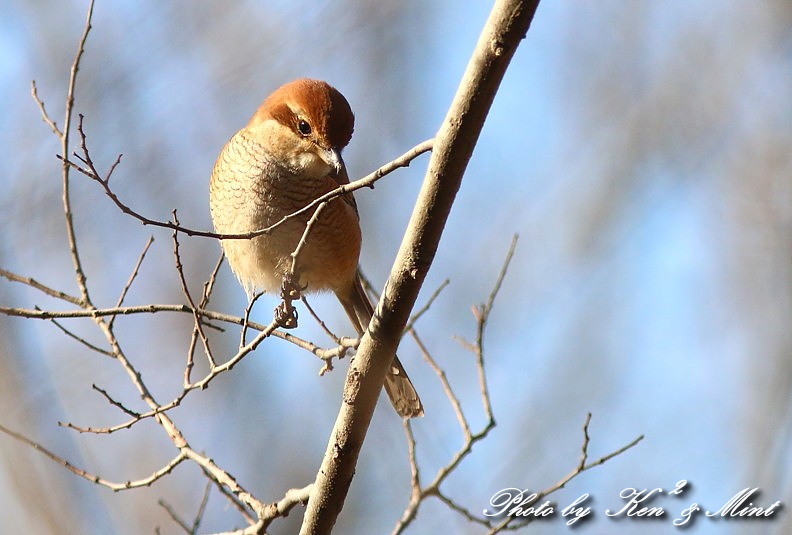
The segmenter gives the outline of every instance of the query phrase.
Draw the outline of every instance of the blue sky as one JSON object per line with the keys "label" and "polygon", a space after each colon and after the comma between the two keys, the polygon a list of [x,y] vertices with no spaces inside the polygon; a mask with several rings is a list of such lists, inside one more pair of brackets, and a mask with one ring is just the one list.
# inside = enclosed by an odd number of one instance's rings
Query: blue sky
{"label": "blue sky", "polygon": [[[672,513],[695,501],[715,509],[747,485],[761,487],[760,503],[789,499],[789,419],[789,268],[787,258],[791,129],[789,7],[769,0],[746,7],[733,2],[676,3],[544,2],[511,64],[476,148],[419,304],[448,276],[452,282],[419,325],[425,341],[447,371],[474,423],[482,422],[473,362],[451,336],[474,337],[469,307],[486,299],[513,233],[520,233],[518,248],[487,332],[487,362],[497,427],[449,481],[444,490],[472,510],[483,509],[492,494],[504,487],[545,488],[576,466],[585,414],[592,411],[591,457],[603,456],[645,433],[640,446],[582,476],[553,497],[563,504],[588,491],[593,497],[594,518],[575,529],[587,533],[673,532],[670,519],[651,522],[608,520],[603,511],[620,507],[619,492],[626,487],[671,489],[682,478],[692,482],[683,497],[656,500]],[[355,136],[344,155],[352,177],[359,177],[432,135],[443,118],[490,7],[486,3],[408,2],[399,5],[330,1],[242,3],[224,9],[209,3],[99,2],[80,73],[75,111],[85,114],[93,156],[104,167],[125,153],[114,180],[117,191],[147,215],[164,219],[175,206],[187,225],[208,229],[207,178],[217,152],[270,90],[298,75],[327,79],[345,93],[357,115]],[[12,1],[0,26],[0,143],[3,147],[0,207],[8,216],[0,241],[0,266],[74,291],[60,214],[57,147],[29,96],[31,78],[54,117],[60,118],[68,68],[84,18],[84,1],[47,6]],[[317,380],[317,363],[276,340],[173,416],[204,447],[268,501],[312,478],[334,417],[346,365]],[[0,355],[25,385],[1,421],[116,479],[141,476],[168,459],[168,443],[155,426],[108,439],[78,436],[55,426],[62,419],[114,424],[119,417],[88,389],[94,381],[135,402],[123,375],[46,324],[1,318],[12,351]],[[167,235],[142,227],[119,214],[95,185],[74,176],[73,194],[83,252],[98,301],[112,305],[149,233],[157,240],[129,302],[182,302]],[[168,523],[155,501],[165,496],[187,511],[200,500],[201,478],[187,469],[149,490],[115,495],[73,478],[0,436],[5,465],[0,488],[19,503],[25,499],[9,463],[34,463],[42,477],[70,489],[81,505],[65,521],[76,530],[101,527],[102,533],[135,533]],[[382,408],[377,412],[339,529],[357,533],[389,532],[409,496],[406,448],[399,422]],[[361,264],[377,286],[387,277],[428,160],[426,156],[357,195],[365,238]],[[137,318],[123,323],[129,346],[164,399],[177,389],[190,322],[184,318]],[[406,340],[399,353],[426,402],[427,417],[414,425],[425,478],[448,460],[460,441],[452,412],[414,345]],[[482,532],[435,502],[424,507],[412,532]],[[695,533],[781,533],[789,522],[783,509],[774,522],[698,521]],[[183,247],[190,282],[198,289],[220,249],[207,240],[187,240]],[[220,276],[215,307],[240,314],[245,297],[226,267]],[[1,306],[61,306],[19,286],[0,281]],[[207,530],[225,530],[238,521],[214,495],[207,518]],[[30,526],[30,511],[9,501],[0,512],[9,526]],[[332,299],[316,297],[316,306],[340,331],[349,328]],[[557,519],[531,527],[532,532],[557,533],[566,527]],[[216,339],[217,348],[232,349],[237,333]],[[319,328],[303,323],[301,333],[320,340]],[[270,302],[255,311],[257,321],[268,321]]]}

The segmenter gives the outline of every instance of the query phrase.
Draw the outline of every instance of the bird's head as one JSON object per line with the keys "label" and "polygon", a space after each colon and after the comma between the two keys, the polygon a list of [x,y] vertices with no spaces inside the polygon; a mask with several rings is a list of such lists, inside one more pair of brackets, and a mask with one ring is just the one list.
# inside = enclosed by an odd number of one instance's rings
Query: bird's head
{"label": "bird's head", "polygon": [[350,142],[354,126],[354,116],[346,99],[339,91],[323,81],[302,78],[283,85],[266,98],[246,127],[254,133],[266,149],[280,162],[303,176],[314,177],[340,173],[344,166],[340,151]]}

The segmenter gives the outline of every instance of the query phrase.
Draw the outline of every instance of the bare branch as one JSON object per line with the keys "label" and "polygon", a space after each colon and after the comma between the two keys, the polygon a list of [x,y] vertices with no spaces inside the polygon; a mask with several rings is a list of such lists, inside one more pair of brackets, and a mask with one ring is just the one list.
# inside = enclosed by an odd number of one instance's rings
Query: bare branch
{"label": "bare branch", "polygon": [[299,489],[294,488],[288,490],[283,498],[277,502],[268,505],[265,509],[263,517],[265,529],[275,518],[282,517],[286,517],[293,508],[297,505],[305,505],[308,500],[312,484]]}
{"label": "bare branch", "polygon": [[120,402],[112,398],[107,392],[107,391],[99,387],[95,384],[92,384],[92,388],[101,394],[112,405],[118,408],[125,413],[135,418],[139,418],[140,414],[127,408]]}
{"label": "bare branch", "polygon": [[133,488],[149,486],[160,478],[169,473],[179,464],[187,458],[187,455],[181,453],[164,466],[147,477],[137,480],[118,483],[107,480],[76,467],[66,460],[53,453],[38,443],[1,425],[0,426],[0,431],[21,442],[26,444],[67,469],[73,473],[87,480],[115,491],[127,490]]}
{"label": "bare branch", "polygon": [[499,292],[515,250],[518,238],[517,233],[513,237],[505,259],[495,284],[489,296],[487,301],[481,308],[478,315],[477,333],[475,349],[480,390],[485,413],[494,427],[494,422],[486,378],[485,369],[483,359],[483,341],[485,329],[495,298]]}
{"label": "bare branch", "polygon": [[416,331],[411,329],[410,334],[420,351],[424,359],[434,371],[441,383],[442,388],[452,407],[465,440],[469,441],[472,436],[468,422],[465,416],[458,398],[454,393],[445,372],[437,363],[431,355]]}
{"label": "bare branch", "polygon": [[202,468],[204,474],[210,483],[214,485],[223,496],[227,498],[230,503],[237,509],[248,524],[253,524],[257,521],[251,516],[249,507],[240,500],[220,482],[209,473],[206,469]]}
{"label": "bare branch", "polygon": [[[61,141],[62,179],[62,201],[69,248],[80,293],[79,299],[51,289],[29,278],[19,277],[2,272],[10,280],[24,283],[51,296],[65,300],[80,307],[83,317],[90,317],[104,335],[111,349],[107,354],[113,355],[127,374],[128,378],[172,442],[178,453],[169,463],[146,478],[122,483],[111,482],[76,467],[30,439],[0,426],[0,430],[41,452],[49,458],[84,478],[114,490],[120,490],[149,485],[170,472],[184,460],[190,459],[201,467],[210,479],[232,494],[234,499],[250,507],[260,518],[264,505],[238,485],[233,477],[208,458],[192,449],[182,434],[149,390],[142,376],[124,352],[112,329],[115,317],[134,308],[120,306],[137,273],[138,268],[145,255],[145,249],[116,306],[109,314],[97,313],[90,298],[84,269],[80,258],[74,226],[70,194],[70,170],[74,168],[100,176],[88,152],[82,115],[78,125],[83,155],[76,157],[87,167],[83,168],[67,160],[77,77],[87,38],[91,28],[94,0],[90,0],[85,25],[70,72],[65,108],[64,126],[62,133],[49,117],[33,83],[31,91],[45,121]],[[229,369],[275,330],[271,325],[260,332],[255,340],[240,350],[238,354],[198,382],[189,386],[185,391],[205,387],[219,373]],[[31,311],[4,307],[0,312],[9,315],[52,319],[56,317],[78,317],[72,314],[54,313],[37,310]],[[196,307],[185,288],[190,305],[181,309],[192,313],[198,325],[204,316],[203,310],[211,288],[211,281],[205,287],[201,307]],[[141,414],[126,408],[106,391],[95,386],[97,390],[112,404],[139,421]],[[110,179],[120,160],[119,156],[100,181],[108,191]],[[88,345],[88,343],[58,325],[64,331]],[[104,320],[106,315],[112,316],[109,321]],[[200,512],[195,524],[199,523]]]}
{"label": "bare branch", "polygon": [[434,495],[451,509],[466,518],[468,521],[483,525],[490,528],[490,523],[486,520],[479,517],[472,513],[469,509],[462,506],[454,501],[438,490]]}
{"label": "bare branch", "polygon": [[320,327],[331,340],[338,344],[342,343],[341,342],[341,338],[331,331],[310,305],[308,301],[304,295],[302,295],[301,300],[311,315]]}
{"label": "bare branch", "polygon": [[504,73],[521,39],[525,36],[538,4],[538,0],[498,0],[492,10],[452,103],[436,137],[428,169],[412,217],[381,299],[368,330],[363,336],[354,362],[350,364],[341,407],[313,488],[301,529],[301,535],[330,533],[343,504],[354,473],[360,448],[364,440],[386,374],[411,310],[433,259],[445,224],[468,162]]}
{"label": "bare branch", "polygon": [[291,254],[292,261],[290,271],[291,275],[295,280],[299,280],[299,258],[303,251],[308,238],[313,227],[316,223],[325,207],[327,206],[328,202],[320,202],[307,222],[302,235],[295,249]]}
{"label": "bare branch", "polygon": [[263,520],[258,520],[258,521],[245,528],[239,529],[232,531],[217,533],[213,535],[259,535],[266,534]]}
{"label": "bare branch", "polygon": [[[136,219],[144,225],[149,225],[168,229],[191,236],[207,237],[218,239],[248,239],[270,233],[276,228],[289,220],[297,217],[315,208],[320,204],[361,188],[367,187],[371,188],[375,182],[399,168],[409,166],[410,162],[418,156],[431,150],[433,146],[433,140],[427,140],[417,145],[399,157],[360,179],[341,186],[317,198],[302,208],[284,217],[268,227],[245,233],[232,233],[226,234],[197,230],[188,228],[171,221],[161,221],[149,218],[132,209],[122,201],[109,186],[109,174],[104,177],[96,170],[90,159],[84,133],[80,129],[82,138],[81,147],[84,156],[77,156],[87,167],[81,166],[59,155],[65,166],[73,168],[102,186],[106,194],[122,212]],[[112,166],[110,172],[119,164],[120,156]]]}
{"label": "bare branch", "polygon": [[51,288],[46,286],[32,278],[21,276],[0,268],[0,275],[10,281],[25,284],[49,296],[63,300],[78,306],[83,306],[84,304],[81,299]]}
{"label": "bare branch", "polygon": [[578,471],[582,471],[585,467],[588,456],[588,449],[590,438],[588,431],[590,422],[591,421],[592,413],[588,412],[583,427],[583,431],[584,439],[581,448],[581,456],[580,461],[578,465]]}
{"label": "bare branch", "polygon": [[191,535],[193,535],[197,533],[204,515],[208,501],[209,496],[211,488],[211,482],[208,482],[205,488],[204,493],[197,512],[193,521],[192,526]]}
{"label": "bare branch", "polygon": [[167,513],[172,520],[188,534],[192,533],[190,526],[188,526],[186,522],[180,518],[171,505],[167,503],[164,499],[159,499],[158,503]]}
{"label": "bare branch", "polygon": [[260,519],[263,517],[266,506],[238,484],[236,480],[229,474],[217,466],[212,459],[205,456],[186,446],[179,449],[189,458],[199,465],[203,469],[206,476],[217,481],[219,485],[226,487],[232,494],[248,507],[252,509]]}
{"label": "bare branch", "polygon": [[202,298],[201,303],[201,308],[205,308],[206,305],[209,301],[215,282],[219,270],[222,265],[224,259],[224,255],[222,251],[214,267],[208,280],[204,285],[204,289]]}
{"label": "bare branch", "polygon": [[241,330],[239,348],[243,347],[245,344],[246,335],[249,324],[249,320],[250,314],[254,305],[263,294],[263,292],[259,292],[253,296],[250,300],[245,309],[244,319]]}
{"label": "bare branch", "polygon": [[[188,393],[194,390],[201,390],[207,388],[210,382],[219,375],[230,370],[241,360],[251,352],[266,338],[272,334],[277,325],[275,321],[262,330],[253,341],[243,347],[225,363],[214,366],[207,375],[197,382],[185,384],[181,393],[169,403],[163,404],[154,403],[144,386],[140,377],[136,377],[135,386],[140,390],[145,390],[144,399],[149,404],[151,411],[143,413],[122,424],[106,428],[84,427],[78,426],[68,422],[59,422],[59,425],[72,429],[81,433],[108,434],[128,428],[142,420],[151,417],[159,418],[166,412],[180,405]],[[123,365],[128,373],[136,373],[127,360],[123,359]]]}
{"label": "bare branch", "polygon": [[332,361],[333,358],[343,358],[350,347],[357,347],[359,340],[355,339],[341,338],[334,334],[319,317],[310,305],[304,294],[301,299],[306,308],[314,319],[324,331],[338,346],[331,351],[324,351],[320,354],[312,351],[324,361],[322,368],[320,368],[319,375],[322,376],[326,373],[334,369]]}
{"label": "bare branch", "polygon": [[245,528],[232,531],[219,533],[214,535],[259,535],[263,534],[272,521],[279,517],[286,517],[293,508],[297,505],[304,505],[308,500],[311,484],[301,489],[291,489],[287,491],[283,499],[266,506],[258,521]]}
{"label": "bare branch", "polygon": [[[150,247],[154,240],[154,236],[150,236],[147,241],[128,280],[127,281],[116,303],[115,307],[120,307],[123,303],[125,297],[136,277],[144,259]],[[112,316],[108,323],[108,324],[111,329],[115,320],[115,316]]]}
{"label": "bare branch", "polygon": [[450,282],[450,279],[445,279],[438,287],[429,298],[423,307],[414,313],[405,327],[405,332],[409,332],[422,315],[426,313],[442,291]]}
{"label": "bare branch", "polygon": [[101,348],[89,342],[85,339],[77,335],[62,325],[55,319],[49,320],[59,329],[68,336],[82,344],[89,349],[96,352],[109,357],[113,358],[114,356],[111,352]]}
{"label": "bare branch", "polygon": [[[172,236],[174,247],[174,253],[176,269],[180,280],[182,291],[190,306],[190,308],[193,312],[194,322],[194,329],[198,334],[202,342],[205,354],[211,370],[215,367],[216,363],[209,345],[208,340],[204,332],[201,314],[198,312],[188,288],[181,261],[179,249],[178,232],[173,231]],[[172,213],[174,223],[178,225],[179,222],[175,208]],[[192,363],[192,350],[193,344],[191,344],[191,348],[189,356],[188,365]],[[190,373],[186,373],[184,377],[188,377]]]}
{"label": "bare branch", "polygon": [[[222,251],[208,279],[204,284],[202,297],[198,307],[203,310],[208,304],[214,285],[218,273],[224,258]],[[183,383],[186,387],[191,381],[191,373],[194,363],[194,353],[195,347],[199,334],[198,329],[194,328],[192,332],[188,348],[186,362],[183,377]],[[243,332],[247,325],[248,321],[248,315],[246,314],[243,325]]]}
{"label": "bare branch", "polygon": [[40,111],[43,120],[50,128],[53,132],[59,139],[63,137],[63,133],[59,129],[56,124],[49,116],[45,109],[44,103],[39,97],[37,93],[37,87],[34,79],[31,83],[31,92],[32,96]]}
{"label": "bare branch", "polygon": [[[105,316],[126,315],[146,313],[173,312],[193,314],[193,310],[188,305],[164,304],[149,304],[103,309],[98,309],[63,311],[45,311],[38,309],[33,310],[20,308],[0,307],[0,314],[11,316],[45,320],[73,318],[100,318]],[[342,337],[337,347],[328,349],[322,348],[313,343],[281,330],[274,330],[270,335],[284,340],[310,352],[321,359],[342,358],[349,349],[358,347],[359,339]],[[196,311],[206,318],[238,325],[246,325],[250,328],[260,331],[271,328],[255,322],[246,322],[243,317],[235,316],[202,309]],[[222,329],[204,321],[204,325],[218,330]],[[105,355],[114,356],[111,352],[101,351]]]}
{"label": "bare branch", "polygon": [[[584,438],[581,448],[582,452],[581,461],[575,469],[555,484],[548,488],[538,493],[533,503],[539,502],[547,496],[563,488],[571,481],[584,472],[602,464],[634,447],[644,439],[644,435],[640,435],[624,446],[586,465],[585,461],[588,457],[589,433],[589,426],[591,419],[591,413],[588,413],[583,426],[583,432]],[[508,528],[509,524],[513,522],[515,517],[507,516],[498,524],[492,527],[487,533],[490,535],[500,532]]]}
{"label": "bare branch", "polygon": [[[65,163],[62,166],[62,201],[69,246],[76,277],[83,303],[89,306],[91,302],[86,282],[86,278],[79,255],[74,228],[70,197],[69,182],[69,172],[70,166]],[[91,28],[91,22],[95,0],[91,0],[88,9],[84,30],[79,42],[77,51],[71,68],[65,107],[64,127],[61,138],[61,153],[64,159],[68,153],[71,122],[76,84],[76,79],[88,34]]]}
{"label": "bare branch", "polygon": [[411,496],[408,504],[391,534],[398,535],[416,518],[418,509],[422,501],[429,496],[437,496],[454,510],[471,520],[489,527],[490,523],[485,519],[477,517],[442,493],[439,486],[459,465],[466,456],[470,454],[475,443],[484,439],[495,426],[495,421],[491,412],[489,395],[483,370],[484,365],[483,334],[488,317],[501,286],[513,254],[515,244],[513,240],[487,302],[481,308],[487,312],[477,315],[477,345],[470,348],[476,356],[476,368],[481,380],[480,387],[482,402],[488,419],[484,427],[475,435],[471,433],[469,422],[465,416],[459,400],[455,395],[444,371],[433,358],[415,330],[411,328],[409,332],[416,343],[424,358],[436,374],[448,399],[452,406],[464,438],[463,445],[446,465],[437,472],[433,481],[424,488],[420,487],[415,456],[416,445],[409,424],[404,425],[407,436],[411,470],[413,475]]}
{"label": "bare branch", "polygon": [[158,504],[166,511],[172,520],[176,523],[189,535],[195,535],[198,531],[208,500],[212,482],[210,480],[205,487],[203,495],[196,515],[191,525],[181,519],[170,504],[169,504],[163,499],[158,500]]}

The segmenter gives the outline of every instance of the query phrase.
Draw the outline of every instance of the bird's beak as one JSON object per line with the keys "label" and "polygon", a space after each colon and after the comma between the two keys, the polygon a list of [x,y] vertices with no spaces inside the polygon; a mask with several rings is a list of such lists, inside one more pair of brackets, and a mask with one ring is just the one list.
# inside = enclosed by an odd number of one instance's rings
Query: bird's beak
{"label": "bird's beak", "polygon": [[337,174],[341,172],[344,166],[344,162],[338,149],[332,148],[322,150],[322,158],[326,163],[332,167]]}

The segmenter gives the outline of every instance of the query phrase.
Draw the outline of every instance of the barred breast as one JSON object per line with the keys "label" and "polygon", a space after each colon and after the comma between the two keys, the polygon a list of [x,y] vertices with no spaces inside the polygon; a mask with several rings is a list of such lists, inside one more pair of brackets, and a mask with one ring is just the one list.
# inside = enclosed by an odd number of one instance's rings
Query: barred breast
{"label": "barred breast", "polygon": [[[210,182],[210,210],[216,233],[244,233],[267,227],[305,206],[321,195],[338,187],[339,182],[329,176],[316,179],[305,179],[274,161],[258,142],[243,129],[226,144],[215,163]],[[299,281],[308,291],[337,290],[348,287],[355,279],[361,239],[358,215],[350,193],[348,198],[336,198],[325,207],[309,236],[298,265]],[[251,239],[228,239],[221,242],[230,266],[250,298],[257,290],[278,294],[283,277],[291,267],[292,255],[314,210],[310,210],[276,227],[271,233]]]}

